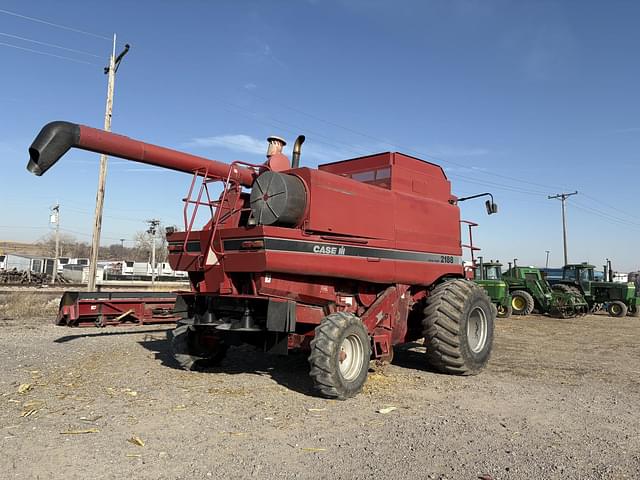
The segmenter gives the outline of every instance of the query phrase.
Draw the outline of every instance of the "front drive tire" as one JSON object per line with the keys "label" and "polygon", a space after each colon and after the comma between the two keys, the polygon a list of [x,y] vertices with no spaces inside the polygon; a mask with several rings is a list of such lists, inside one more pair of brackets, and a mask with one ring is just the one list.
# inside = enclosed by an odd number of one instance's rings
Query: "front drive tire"
{"label": "front drive tire", "polygon": [[188,323],[178,322],[176,328],[167,332],[167,337],[171,343],[171,347],[174,358],[182,369],[195,371],[205,369],[219,364],[226,354],[228,347],[219,339],[215,337],[207,335],[206,327],[195,327]]}
{"label": "front drive tire", "polygon": [[371,354],[371,342],[368,332],[360,319],[355,315],[344,312],[337,312],[325,316],[315,331],[315,336],[310,343],[311,351],[309,358],[310,368],[310,375],[313,380],[314,387],[322,396],[343,400],[353,397],[361,391],[366,381]]}
{"label": "front drive tire", "polygon": [[497,306],[497,317],[500,318],[510,318],[513,312],[513,308],[511,304],[511,300],[510,299],[508,303],[506,306],[500,305]]}
{"label": "front drive tire", "polygon": [[627,305],[620,301],[613,301],[607,304],[607,311],[610,317],[624,317],[628,314],[628,309]]}
{"label": "front drive tire", "polygon": [[486,293],[482,288],[467,280],[457,279],[443,282],[435,287],[427,298],[423,322],[427,362],[430,367],[442,373],[462,375],[471,375],[479,373],[485,366],[489,359],[492,350],[495,316],[495,309]]}

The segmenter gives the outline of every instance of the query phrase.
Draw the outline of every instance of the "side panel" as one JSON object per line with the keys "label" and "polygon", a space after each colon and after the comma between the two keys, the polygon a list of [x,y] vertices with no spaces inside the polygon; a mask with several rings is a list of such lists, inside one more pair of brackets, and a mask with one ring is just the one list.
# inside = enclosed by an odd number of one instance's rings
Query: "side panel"
{"label": "side panel", "polygon": [[308,214],[305,228],[310,231],[369,238],[392,240],[395,236],[394,223],[393,192],[323,171],[306,169],[295,172],[305,181],[309,190],[309,199]]}

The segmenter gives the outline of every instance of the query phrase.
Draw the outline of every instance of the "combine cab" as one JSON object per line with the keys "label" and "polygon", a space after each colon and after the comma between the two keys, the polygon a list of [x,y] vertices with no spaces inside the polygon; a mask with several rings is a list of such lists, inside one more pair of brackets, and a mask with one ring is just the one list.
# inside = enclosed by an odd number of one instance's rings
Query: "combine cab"
{"label": "combine cab", "polygon": [[[308,351],[311,377],[318,392],[327,397],[345,399],[358,393],[365,383],[370,359],[390,360],[395,345],[423,339],[426,347],[425,366],[449,374],[474,374],[480,372],[488,361],[492,346],[495,311],[483,288],[465,279],[462,261],[459,201],[451,192],[451,184],[440,166],[401,153],[389,152],[309,168],[299,166],[302,136],[294,144],[292,162],[283,154],[284,139],[269,137],[266,163],[257,165],[236,161],[229,165],[68,122],[55,122],[44,127],[31,146],[28,170],[41,176],[70,148],[74,147],[189,173],[193,179],[184,206],[184,231],[167,230],[169,261],[174,270],[188,271],[192,291],[178,295],[175,311],[182,317],[170,336],[176,360],[186,369],[206,367],[220,361],[229,345],[250,344],[270,353],[285,354],[294,349]],[[209,221],[198,229],[194,226],[199,208],[212,213]],[[212,199],[211,183],[218,182],[221,193]],[[487,211],[494,214],[498,207],[488,200]]]}

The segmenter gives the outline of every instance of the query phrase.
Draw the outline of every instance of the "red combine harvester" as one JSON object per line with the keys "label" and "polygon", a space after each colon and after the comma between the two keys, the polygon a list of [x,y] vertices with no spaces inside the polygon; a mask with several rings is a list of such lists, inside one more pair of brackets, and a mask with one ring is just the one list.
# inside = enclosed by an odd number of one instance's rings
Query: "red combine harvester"
{"label": "red combine harvester", "polygon": [[[178,295],[175,311],[182,317],[170,336],[176,360],[186,369],[205,367],[221,360],[229,345],[252,344],[271,353],[285,354],[295,348],[309,351],[310,374],[318,391],[326,397],[345,399],[358,393],[366,381],[370,359],[391,360],[394,345],[425,338],[426,366],[448,374],[476,374],[485,366],[491,352],[496,311],[483,289],[463,277],[459,199],[451,194],[450,183],[440,166],[399,153],[384,153],[307,168],[299,166],[303,135],[296,139],[291,163],[282,152],[285,142],[276,136],[268,138],[267,161],[259,166],[237,161],[227,164],[145,143],[92,128],[66,122],[53,122],[44,127],[31,145],[28,171],[41,176],[72,147],[193,174],[193,179],[184,206],[184,231],[167,230],[171,268],[188,272],[192,289]],[[200,229],[193,229],[199,207],[211,212],[211,219]],[[211,198],[211,183],[220,181],[221,193]],[[487,201],[488,213],[496,213],[497,205]]]}

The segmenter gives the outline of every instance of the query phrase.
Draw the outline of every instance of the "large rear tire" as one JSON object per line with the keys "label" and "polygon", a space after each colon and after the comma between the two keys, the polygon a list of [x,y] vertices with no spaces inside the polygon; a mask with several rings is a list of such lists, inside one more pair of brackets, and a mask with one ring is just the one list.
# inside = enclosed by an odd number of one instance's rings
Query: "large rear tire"
{"label": "large rear tire", "polygon": [[518,315],[530,315],[533,311],[535,307],[535,303],[533,297],[528,292],[520,290],[515,291],[511,292],[512,300],[511,299],[512,310],[513,314]]}
{"label": "large rear tire", "polygon": [[326,397],[342,400],[355,396],[361,391],[367,379],[369,363],[371,358],[371,342],[368,332],[360,319],[351,313],[337,312],[325,316],[315,331],[315,336],[310,343],[311,351],[309,358],[310,368],[310,375],[314,383],[314,388]]}
{"label": "large rear tire", "polygon": [[435,287],[427,298],[423,322],[423,332],[425,340],[427,362],[430,367],[442,373],[465,375],[477,374],[484,368],[491,354],[496,311],[485,291],[475,283],[465,280],[457,279],[443,282]]}
{"label": "large rear tire", "polygon": [[167,336],[171,343],[171,347],[174,358],[181,368],[188,370],[202,370],[217,365],[224,357],[228,348],[220,339],[207,334],[207,327],[196,327],[188,323],[178,322],[175,329],[167,332]]}

